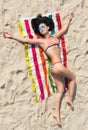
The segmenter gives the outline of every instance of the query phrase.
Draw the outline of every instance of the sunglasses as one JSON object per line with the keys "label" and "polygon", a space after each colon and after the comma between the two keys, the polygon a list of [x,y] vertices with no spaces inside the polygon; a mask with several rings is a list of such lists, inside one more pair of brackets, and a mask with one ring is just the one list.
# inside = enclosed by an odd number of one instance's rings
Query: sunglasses
{"label": "sunglasses", "polygon": [[45,27],[47,26],[43,25],[37,29],[40,31],[42,29],[47,28]]}

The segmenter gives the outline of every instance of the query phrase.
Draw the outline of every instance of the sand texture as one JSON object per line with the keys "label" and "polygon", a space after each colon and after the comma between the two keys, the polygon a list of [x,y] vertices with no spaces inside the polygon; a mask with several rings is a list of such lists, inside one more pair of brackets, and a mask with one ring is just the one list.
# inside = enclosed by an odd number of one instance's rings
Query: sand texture
{"label": "sand texture", "polygon": [[63,99],[61,107],[61,111],[62,129],[57,126],[53,126],[54,120],[52,116],[53,108],[54,95],[40,103],[36,105],[34,102],[34,95],[31,87],[30,80],[28,76],[27,67],[24,54],[24,46],[18,42],[14,40],[8,39],[4,39],[0,34],[0,130],[61,130],[59,129],[66,130],[88,130],[88,0],[0,0],[0,32],[4,31],[8,31],[15,34],[20,35],[19,30],[17,24],[17,19],[20,17],[28,17],[35,16],[39,13],[45,14],[47,13],[59,11],[62,21],[69,11],[73,11],[75,16],[71,23],[70,27],[67,34],[65,36],[65,40],[67,44],[67,51],[68,67],[74,72],[76,76],[77,82],[76,86],[77,86],[76,94],[74,102],[75,110],[72,112],[67,104],[66,105],[67,93]]}

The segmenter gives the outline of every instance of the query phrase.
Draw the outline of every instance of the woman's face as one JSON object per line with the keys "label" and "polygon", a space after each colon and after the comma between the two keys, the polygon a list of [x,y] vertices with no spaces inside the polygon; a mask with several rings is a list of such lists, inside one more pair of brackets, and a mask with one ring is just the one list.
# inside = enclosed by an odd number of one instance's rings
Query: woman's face
{"label": "woman's face", "polygon": [[46,24],[42,23],[40,24],[38,29],[41,34],[44,35],[49,32],[49,30],[48,32],[49,28]]}

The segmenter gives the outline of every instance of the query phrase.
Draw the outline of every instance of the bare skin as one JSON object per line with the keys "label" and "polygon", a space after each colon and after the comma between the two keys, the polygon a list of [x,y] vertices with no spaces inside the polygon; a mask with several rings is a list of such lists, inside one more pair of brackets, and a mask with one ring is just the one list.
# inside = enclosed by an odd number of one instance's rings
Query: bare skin
{"label": "bare skin", "polygon": [[[57,92],[55,96],[55,100],[54,105],[55,108],[53,116],[54,117],[56,121],[56,125],[57,125],[61,126],[60,111],[61,104],[62,98],[64,92],[63,77],[66,77],[69,81],[68,85],[69,91],[68,95],[67,104],[71,107],[69,108],[74,109],[73,100],[73,98],[75,86],[76,79],[74,74],[60,63],[56,63],[51,73],[55,81],[57,88],[58,91]],[[24,38],[10,34],[7,32],[3,32],[4,39],[5,38],[10,38],[18,41],[22,43],[23,45],[26,41],[26,43],[31,44],[35,44],[39,45],[44,51],[48,46],[47,43],[47,39],[52,41],[53,43],[57,43],[58,41],[58,37],[59,37],[66,32],[69,26],[70,22],[72,19],[74,15],[75,14],[71,13],[66,17],[65,22],[65,23],[61,30],[59,31],[55,34],[51,36],[49,33],[49,27],[44,24],[45,23],[42,23],[38,26],[41,27],[43,25],[47,26],[39,31],[41,32],[40,33],[45,36],[43,37],[45,38],[35,39]],[[50,58],[51,60],[52,65],[54,62],[61,61],[60,54],[60,52],[58,46],[53,46],[49,48],[48,49],[46,53]]]}

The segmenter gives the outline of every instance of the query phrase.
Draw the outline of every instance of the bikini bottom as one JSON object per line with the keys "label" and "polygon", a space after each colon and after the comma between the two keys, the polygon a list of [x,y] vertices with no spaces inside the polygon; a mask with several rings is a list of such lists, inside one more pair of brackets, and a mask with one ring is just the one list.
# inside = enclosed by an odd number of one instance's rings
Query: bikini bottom
{"label": "bikini bottom", "polygon": [[54,62],[54,63],[50,65],[50,71],[52,72],[55,65],[59,63],[63,64],[62,63],[61,61],[56,61],[58,62]]}

